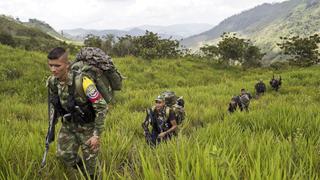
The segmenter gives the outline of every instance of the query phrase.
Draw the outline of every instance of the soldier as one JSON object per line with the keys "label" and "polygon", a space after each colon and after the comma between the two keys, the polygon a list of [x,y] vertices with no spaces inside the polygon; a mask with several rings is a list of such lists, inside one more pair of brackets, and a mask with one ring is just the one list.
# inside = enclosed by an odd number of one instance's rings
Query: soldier
{"label": "soldier", "polygon": [[240,109],[242,112],[244,108],[248,113],[249,109],[250,99],[252,99],[252,98],[251,94],[244,89],[241,89],[241,93],[239,97],[240,97],[241,107],[240,105]]}
{"label": "soldier", "polygon": [[276,91],[278,91],[282,83],[282,79],[280,75],[279,79],[275,79],[273,74],[273,78],[269,81],[271,82],[269,82],[272,88]]}
{"label": "soldier", "polygon": [[266,91],[266,87],[265,82],[264,84],[261,78],[259,81],[255,86],[256,94],[258,98],[259,96],[264,94]]}
{"label": "soldier", "polygon": [[148,118],[144,121],[142,125],[145,130],[145,134],[147,138],[147,134],[149,131],[148,129],[149,123],[152,127],[152,132],[149,139],[147,139],[148,143],[152,145],[156,145],[157,144],[163,140],[166,140],[171,139],[172,136],[176,135],[177,124],[175,112],[170,108],[165,105],[165,98],[162,96],[158,96],[155,100],[155,105],[151,110],[150,114],[148,114]]}
{"label": "soldier", "polygon": [[232,113],[236,111],[237,110],[237,106],[239,106],[240,109],[241,107],[241,105],[240,96],[236,96],[232,97],[232,98],[229,104],[228,111],[230,113]]}
{"label": "soldier", "polygon": [[[97,89],[93,80],[89,77],[80,73],[71,70],[67,52],[63,48],[57,47],[52,50],[48,55],[48,65],[52,74],[49,78],[47,83],[49,90],[49,94],[50,102],[58,113],[62,118],[62,126],[58,135],[57,156],[63,161],[65,165],[82,170],[84,175],[89,175],[92,179],[96,178],[100,168],[99,167],[98,156],[100,149],[101,135],[104,129],[104,121],[107,111],[107,104]],[[78,151],[81,146],[83,156],[82,158],[78,155]],[[85,169],[87,173],[84,172]]]}

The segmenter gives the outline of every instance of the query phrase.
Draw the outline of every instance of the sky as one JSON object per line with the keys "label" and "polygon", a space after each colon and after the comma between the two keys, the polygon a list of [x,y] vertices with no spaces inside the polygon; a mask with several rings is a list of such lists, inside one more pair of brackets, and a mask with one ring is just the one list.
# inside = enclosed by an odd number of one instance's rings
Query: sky
{"label": "sky", "polygon": [[22,21],[26,21],[33,18],[44,21],[57,30],[78,28],[93,29],[122,29],[144,25],[166,25],[192,23],[206,23],[214,26],[226,18],[264,3],[271,3],[282,2],[286,0],[0,0],[0,14],[9,15]]}

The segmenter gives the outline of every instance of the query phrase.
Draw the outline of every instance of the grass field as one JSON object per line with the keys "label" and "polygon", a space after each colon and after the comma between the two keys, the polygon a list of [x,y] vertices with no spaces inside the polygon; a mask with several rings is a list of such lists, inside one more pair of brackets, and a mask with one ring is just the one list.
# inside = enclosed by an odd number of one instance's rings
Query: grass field
{"label": "grass field", "polygon": [[[318,66],[301,69],[293,68],[275,72],[270,69],[254,69],[245,71],[235,67],[224,68],[208,62],[188,59],[143,61],[135,58],[128,57],[114,60],[119,70],[128,78],[124,82],[124,90],[116,94],[116,103],[111,105],[105,124],[106,129],[102,138],[101,159],[103,163],[103,179],[250,179],[254,180],[263,179],[320,179],[319,141],[320,113],[319,109],[320,101],[320,74]],[[80,174],[72,175],[60,165],[55,156],[56,143],[51,144],[48,156],[48,165],[39,173],[47,128],[47,114],[45,81],[49,73],[46,63],[46,54],[30,52],[0,46],[0,163],[0,179],[50,179],[81,178]],[[153,104],[153,99],[162,91],[169,89],[185,98],[187,118],[179,128],[179,136],[168,143],[163,143],[155,149],[151,149],[146,145],[141,124],[145,116],[145,109]],[[232,96],[238,94],[241,88],[245,88],[253,93],[253,88],[258,79],[263,79],[267,84],[273,74],[281,74],[284,83],[279,92],[272,92],[269,86],[266,94],[261,99],[251,101],[249,113],[237,112],[231,115],[227,113],[227,106]]]}

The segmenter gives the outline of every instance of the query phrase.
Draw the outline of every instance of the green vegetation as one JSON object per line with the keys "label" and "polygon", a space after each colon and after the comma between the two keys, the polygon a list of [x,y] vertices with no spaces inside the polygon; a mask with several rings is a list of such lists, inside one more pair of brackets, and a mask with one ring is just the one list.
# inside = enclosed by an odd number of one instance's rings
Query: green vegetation
{"label": "green vegetation", "polygon": [[[106,120],[106,130],[102,139],[102,155],[104,179],[291,179],[320,179],[319,137],[320,115],[319,67],[300,68],[290,69],[273,72],[269,69],[256,69],[244,71],[233,67],[223,68],[206,61],[202,61],[182,59],[163,59],[155,61],[147,61],[130,57],[114,59],[118,68],[127,78],[124,82],[124,90],[117,94],[116,104],[110,105],[110,111]],[[47,127],[46,89],[45,85],[46,77],[49,73],[46,63],[46,54],[15,49],[0,45],[0,129],[1,133],[0,142],[0,179],[64,179],[70,172],[64,169],[56,159],[55,154],[56,143],[52,144],[48,157],[48,166],[38,174],[44,148],[44,144]],[[155,149],[150,149],[145,143],[141,123],[145,116],[145,108],[152,105],[154,97],[166,89],[174,90],[186,100],[186,107],[187,117],[181,127],[179,136],[168,143],[164,143]],[[238,93],[243,86],[253,92],[254,83],[261,78],[266,82],[271,78],[273,73],[282,75],[283,84],[278,93],[268,90],[266,95],[259,99],[251,102],[249,114],[237,112],[231,115],[227,114],[227,105],[232,96]]]}
{"label": "green vegetation", "polygon": [[65,47],[66,48],[73,53],[78,51],[79,47],[71,44],[66,43],[65,41],[61,41],[43,31],[34,24],[36,22],[31,23],[31,22],[27,25],[19,21],[9,17],[0,14],[0,44],[10,45],[9,46],[27,50],[47,52],[53,48],[59,46]]}
{"label": "green vegetation", "polygon": [[283,51],[283,55],[287,55],[290,57],[289,60],[291,64],[301,66],[310,66],[316,64],[320,61],[319,56],[320,56],[318,44],[320,44],[320,36],[317,34],[310,36],[306,38],[302,38],[298,36],[288,37],[281,37],[279,38],[283,41],[282,42],[277,44]]}
{"label": "green vegetation", "polygon": [[121,57],[131,55],[136,57],[140,57],[147,60],[163,58],[176,58],[181,55],[181,50],[179,50],[179,42],[176,40],[167,39],[163,39],[157,34],[152,32],[146,31],[145,35],[139,36],[133,36],[127,35],[123,37],[118,37],[118,40],[115,40],[114,36],[109,34],[101,38],[97,36],[91,34],[87,36],[84,42],[84,46],[96,47],[100,48],[112,56],[116,56]]}
{"label": "green vegetation", "polygon": [[215,61],[219,63],[230,64],[234,64],[235,60],[242,64],[244,68],[253,67],[257,67],[261,66],[261,60],[264,55],[257,46],[253,45],[253,43],[249,40],[237,37],[237,33],[223,33],[223,35],[221,35],[221,41],[216,45],[218,46],[212,45],[206,45],[200,48],[200,50],[203,54],[204,56],[203,57],[207,59],[215,59]]}
{"label": "green vegetation", "polygon": [[280,48],[275,44],[279,43],[279,37],[294,36],[307,37],[315,33],[319,33],[320,19],[320,2],[315,0],[290,0],[279,3],[265,3],[256,7],[230,17],[226,19],[210,30],[184,40],[180,43],[188,47],[198,48],[206,44],[215,44],[223,32],[235,32],[251,40],[265,52],[267,53],[264,59],[268,65],[271,60],[282,58],[279,55]]}
{"label": "green vegetation", "polygon": [[[41,30],[41,31],[46,33],[53,37],[62,41],[70,41],[70,40],[64,37],[63,38],[63,34],[60,34],[53,29],[50,25],[45,22],[35,19],[29,19],[29,21],[27,22],[23,22],[23,24],[33,28]],[[61,33],[63,33],[62,31]]]}

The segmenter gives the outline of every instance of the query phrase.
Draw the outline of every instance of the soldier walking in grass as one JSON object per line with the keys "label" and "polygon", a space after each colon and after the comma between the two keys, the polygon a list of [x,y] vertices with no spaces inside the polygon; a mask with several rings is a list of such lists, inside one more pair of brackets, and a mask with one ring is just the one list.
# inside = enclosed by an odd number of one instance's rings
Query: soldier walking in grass
{"label": "soldier walking in grass", "polygon": [[241,108],[241,105],[240,96],[233,96],[231,99],[231,100],[228,107],[228,112],[231,113],[235,112],[237,109],[237,107]]}
{"label": "soldier walking in grass", "polygon": [[263,96],[266,91],[266,86],[262,79],[258,80],[260,81],[255,85],[256,94],[257,98],[261,96],[262,94]]}
{"label": "soldier walking in grass", "polygon": [[[100,150],[101,136],[104,129],[104,123],[107,111],[107,103],[98,90],[92,77],[75,71],[71,70],[71,65],[68,59],[68,54],[63,48],[57,47],[52,50],[48,55],[48,65],[52,75],[48,79],[47,83],[49,94],[49,103],[52,108],[49,112],[57,114],[57,117],[62,117],[62,126],[58,136],[57,155],[68,167],[79,168],[87,178],[96,179],[99,172],[99,166],[98,155]],[[82,151],[82,157],[79,156],[78,151],[80,147]],[[97,53],[94,51],[89,52],[89,54]]]}
{"label": "soldier walking in grass", "polygon": [[275,79],[274,74],[273,76],[269,83],[271,86],[273,90],[278,91],[282,83],[282,79],[280,75],[279,79]]}
{"label": "soldier walking in grass", "polygon": [[[175,135],[176,135],[177,125],[177,116],[174,110],[166,105],[165,102],[165,97],[163,96],[158,96],[155,100],[155,105],[151,108],[147,110],[147,115],[145,120],[142,124],[146,138],[147,143],[153,146],[156,145],[162,141],[164,141],[170,139]],[[149,129],[149,125],[150,125],[152,129],[150,134]]]}
{"label": "soldier walking in grass", "polygon": [[251,98],[252,100],[252,95],[244,89],[241,89],[241,92],[239,96],[240,97],[240,101],[241,107],[240,105],[240,110],[243,111],[243,109],[248,112],[249,110],[249,106]]}

